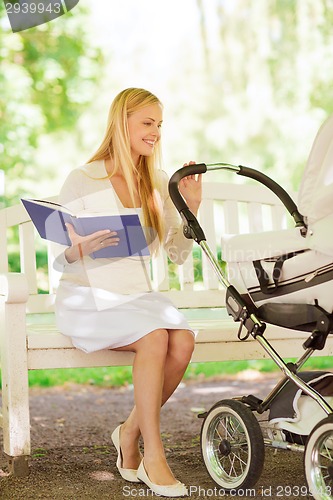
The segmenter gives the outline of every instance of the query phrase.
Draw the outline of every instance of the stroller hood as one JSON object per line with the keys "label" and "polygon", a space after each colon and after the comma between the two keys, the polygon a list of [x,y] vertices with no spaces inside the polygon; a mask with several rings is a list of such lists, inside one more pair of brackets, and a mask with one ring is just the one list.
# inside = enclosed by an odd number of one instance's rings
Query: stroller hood
{"label": "stroller hood", "polygon": [[299,210],[306,218],[307,223],[311,226],[314,223],[333,214],[333,114],[323,124],[320,128],[314,141],[304,172],[299,192],[298,201],[298,206]]}

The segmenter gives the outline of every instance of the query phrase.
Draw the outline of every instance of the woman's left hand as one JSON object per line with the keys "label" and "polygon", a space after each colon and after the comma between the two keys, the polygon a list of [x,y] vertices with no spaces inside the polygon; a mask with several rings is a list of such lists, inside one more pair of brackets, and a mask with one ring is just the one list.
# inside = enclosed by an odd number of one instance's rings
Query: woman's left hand
{"label": "woman's left hand", "polygon": [[[192,175],[183,178],[179,183],[179,191],[185,200],[190,210],[196,215],[201,202],[202,196],[202,174]],[[189,163],[185,163],[183,166],[187,166],[191,164],[195,164],[197,162],[191,161]]]}

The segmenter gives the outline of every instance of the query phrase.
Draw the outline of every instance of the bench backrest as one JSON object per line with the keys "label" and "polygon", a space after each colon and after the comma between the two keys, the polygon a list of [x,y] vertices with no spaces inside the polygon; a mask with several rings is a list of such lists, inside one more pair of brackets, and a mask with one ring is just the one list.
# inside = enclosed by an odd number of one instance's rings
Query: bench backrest
{"label": "bench backrest", "polygon": [[[266,188],[260,185],[215,183],[203,182],[203,199],[199,215],[199,220],[211,249],[217,257],[219,251],[221,235],[227,233],[235,234],[247,232],[255,232],[286,227],[287,213],[278,198]],[[10,255],[12,250],[8,243],[15,231],[17,235],[21,273],[25,273],[29,288],[28,312],[53,312],[56,284],[58,278],[53,270],[51,259],[48,259],[48,270],[44,272],[36,267],[36,254],[49,246],[38,236],[27,213],[21,204],[0,211],[0,274],[10,271]],[[152,277],[156,288],[172,298],[178,307],[218,307],[223,305],[223,291],[206,258],[202,256],[199,247],[194,243],[193,253],[182,266],[170,265],[164,252],[152,260]]]}

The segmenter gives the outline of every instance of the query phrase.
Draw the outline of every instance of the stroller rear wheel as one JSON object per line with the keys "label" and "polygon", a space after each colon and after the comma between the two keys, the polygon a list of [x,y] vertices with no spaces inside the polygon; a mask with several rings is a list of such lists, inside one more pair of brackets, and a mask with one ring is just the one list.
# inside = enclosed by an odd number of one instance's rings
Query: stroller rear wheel
{"label": "stroller rear wheel", "polygon": [[258,422],[252,412],[245,404],[235,400],[222,400],[213,406],[206,415],[201,430],[201,451],[207,471],[216,484],[223,488],[226,492],[239,490],[252,487],[260,477],[263,468],[265,452],[263,436]]}
{"label": "stroller rear wheel", "polygon": [[304,456],[304,465],[306,478],[310,492],[315,500],[328,500],[333,498],[333,415],[329,415],[318,423],[309,435],[306,446]]}

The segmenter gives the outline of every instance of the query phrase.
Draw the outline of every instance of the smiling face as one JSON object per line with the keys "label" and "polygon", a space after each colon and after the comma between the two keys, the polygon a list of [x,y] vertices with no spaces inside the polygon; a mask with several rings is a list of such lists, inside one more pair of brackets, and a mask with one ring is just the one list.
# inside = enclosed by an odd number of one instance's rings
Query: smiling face
{"label": "smiling face", "polygon": [[161,134],[162,117],[163,113],[161,105],[158,103],[146,106],[139,110],[129,115],[128,120],[128,127],[130,140],[131,152],[134,163],[137,164],[139,160],[140,156],[149,156],[153,154],[156,143],[160,140]]}

